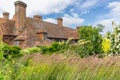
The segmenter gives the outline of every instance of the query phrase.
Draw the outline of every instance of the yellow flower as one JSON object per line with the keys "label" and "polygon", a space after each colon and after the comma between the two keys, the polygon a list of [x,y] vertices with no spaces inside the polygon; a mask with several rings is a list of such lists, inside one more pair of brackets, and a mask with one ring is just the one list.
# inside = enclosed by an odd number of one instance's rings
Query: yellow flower
{"label": "yellow flower", "polygon": [[102,48],[105,53],[107,53],[110,49],[110,40],[106,38],[104,40],[103,38],[102,44]]}

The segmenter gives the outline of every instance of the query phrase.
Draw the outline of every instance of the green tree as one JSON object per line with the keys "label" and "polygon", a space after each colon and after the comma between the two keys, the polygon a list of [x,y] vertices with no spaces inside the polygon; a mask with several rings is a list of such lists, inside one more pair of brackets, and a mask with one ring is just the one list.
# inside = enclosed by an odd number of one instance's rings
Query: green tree
{"label": "green tree", "polygon": [[98,32],[102,32],[105,26],[104,26],[101,24],[97,24],[95,27],[100,31]]}
{"label": "green tree", "polygon": [[[89,46],[90,48],[92,48],[92,51],[90,53],[92,55],[92,54],[99,54],[99,53],[102,53],[102,46],[101,46],[101,43],[102,43],[102,36],[99,34],[100,31],[99,31],[100,29],[96,27],[92,27],[92,26],[82,26],[82,27],[80,27],[80,29],[78,31],[79,32],[79,37],[81,39],[89,40],[91,43],[89,43],[89,45],[86,46]],[[89,45],[91,45],[89,46]],[[91,46],[91,47],[90,46]]]}

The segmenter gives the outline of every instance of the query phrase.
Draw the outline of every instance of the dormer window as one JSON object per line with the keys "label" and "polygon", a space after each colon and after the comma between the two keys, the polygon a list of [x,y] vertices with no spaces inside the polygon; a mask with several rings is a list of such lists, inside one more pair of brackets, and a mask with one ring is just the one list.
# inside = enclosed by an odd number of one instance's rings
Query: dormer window
{"label": "dormer window", "polygon": [[24,41],[25,37],[23,36],[19,36],[15,38],[15,45],[20,46]]}
{"label": "dormer window", "polygon": [[15,41],[15,45],[18,46],[19,46],[19,41]]}
{"label": "dormer window", "polygon": [[47,38],[47,33],[44,33],[44,40],[48,39]]}
{"label": "dormer window", "polygon": [[40,30],[36,32],[37,35],[40,39],[45,40],[47,39],[47,32],[43,30]]}

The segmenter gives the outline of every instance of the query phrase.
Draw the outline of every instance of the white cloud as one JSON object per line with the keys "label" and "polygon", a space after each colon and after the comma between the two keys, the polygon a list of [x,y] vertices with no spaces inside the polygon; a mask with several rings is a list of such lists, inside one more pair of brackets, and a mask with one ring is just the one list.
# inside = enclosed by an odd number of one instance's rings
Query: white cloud
{"label": "white cloud", "polygon": [[109,2],[108,8],[110,8],[111,9],[109,15],[110,16],[114,17],[116,17],[114,18],[119,17],[120,20],[120,2],[111,2],[110,4]]}
{"label": "white cloud", "polygon": [[79,14],[74,13],[71,15],[66,14],[63,16],[63,20],[65,21],[63,21],[65,26],[69,26],[73,27],[80,26],[84,21],[85,20],[81,18],[77,15]]}
{"label": "white cloud", "polygon": [[[66,26],[74,28],[77,26],[80,26],[84,21],[84,19],[80,18],[78,14],[76,13],[72,13],[72,15],[64,14],[63,18],[62,16],[63,20],[63,25]],[[49,19],[45,19],[44,21],[48,21],[49,22],[57,24],[55,23],[57,23],[56,19],[48,18]]]}
{"label": "white cloud", "polygon": [[103,30],[103,34],[104,34],[109,31],[112,32],[113,30],[112,21],[113,21],[117,24],[119,24],[119,22],[114,19],[105,19],[107,20],[102,20],[98,22],[97,22],[93,25],[102,24],[104,26],[105,26]]}
{"label": "white cloud", "polygon": [[[26,3],[27,5],[27,15],[29,16],[33,16],[33,14],[41,14],[45,15],[53,13],[60,13],[71,4],[73,3],[73,0],[20,0]],[[12,17],[14,13],[14,8],[15,10],[14,6],[14,2],[17,0],[6,0],[8,1],[4,0],[0,0],[0,4],[1,8],[2,8],[6,11],[10,12],[11,16]],[[4,12],[2,11],[0,11],[0,13]],[[1,17],[2,15],[3,14],[0,14]]]}
{"label": "white cloud", "polygon": [[95,6],[95,4],[99,1],[97,0],[88,0],[84,2],[80,7],[81,9],[85,9],[89,8],[93,6]]}
{"label": "white cloud", "polygon": [[56,20],[52,18],[48,18],[43,21],[50,22],[56,24],[57,24],[57,20]]}
{"label": "white cloud", "polygon": [[91,11],[87,10],[84,10],[86,11],[82,11],[80,14],[80,15],[87,14]]}
{"label": "white cloud", "polygon": [[108,31],[112,31],[113,30],[112,23],[113,19],[109,19],[107,20],[103,20],[99,22],[95,23],[98,24],[102,24],[102,25],[106,27],[103,29],[104,34],[105,33]]}
{"label": "white cloud", "polygon": [[107,6],[109,9],[110,10],[109,13],[108,13],[104,15],[102,15],[98,17],[99,21],[96,22],[95,25],[100,24],[104,25],[105,27],[103,31],[103,35],[104,34],[108,31],[113,31],[112,21],[113,21],[118,24],[120,24],[120,2],[110,2]]}

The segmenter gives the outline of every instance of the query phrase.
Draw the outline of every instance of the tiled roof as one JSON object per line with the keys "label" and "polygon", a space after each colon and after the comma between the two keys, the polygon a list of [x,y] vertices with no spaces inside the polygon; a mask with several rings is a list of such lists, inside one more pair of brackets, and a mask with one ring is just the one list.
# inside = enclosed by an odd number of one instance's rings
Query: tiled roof
{"label": "tiled roof", "polygon": [[[37,33],[46,33],[48,38],[55,38],[60,39],[58,38],[65,39],[71,38],[76,39],[78,39],[78,36],[77,29],[67,28],[69,27],[60,26],[56,24],[51,23],[40,20],[35,20],[32,18],[27,18],[27,20],[25,24],[25,26],[23,30],[20,35],[17,35],[17,37],[13,40],[25,41],[20,45],[22,48],[27,47],[32,47],[36,45],[47,45],[51,43],[52,41],[48,39],[44,40],[40,39],[37,35]],[[16,35],[15,28],[15,24],[13,20],[9,20],[2,18],[0,18],[0,28],[2,31],[2,35]],[[12,40],[10,44],[14,43],[13,42]]]}
{"label": "tiled roof", "polygon": [[2,34],[5,35],[15,35],[15,26],[13,21],[12,20],[8,20],[6,19],[0,18],[0,27],[2,30]]}
{"label": "tiled roof", "polygon": [[69,38],[78,39],[78,34],[76,29],[74,29],[62,26],[59,26],[56,24],[51,23],[43,21],[35,20],[31,20],[33,19],[29,20],[32,27],[33,25],[34,29],[34,30],[38,31],[37,32],[41,30],[45,30],[43,31],[47,32],[47,36],[51,38],[61,38],[68,39]]}

